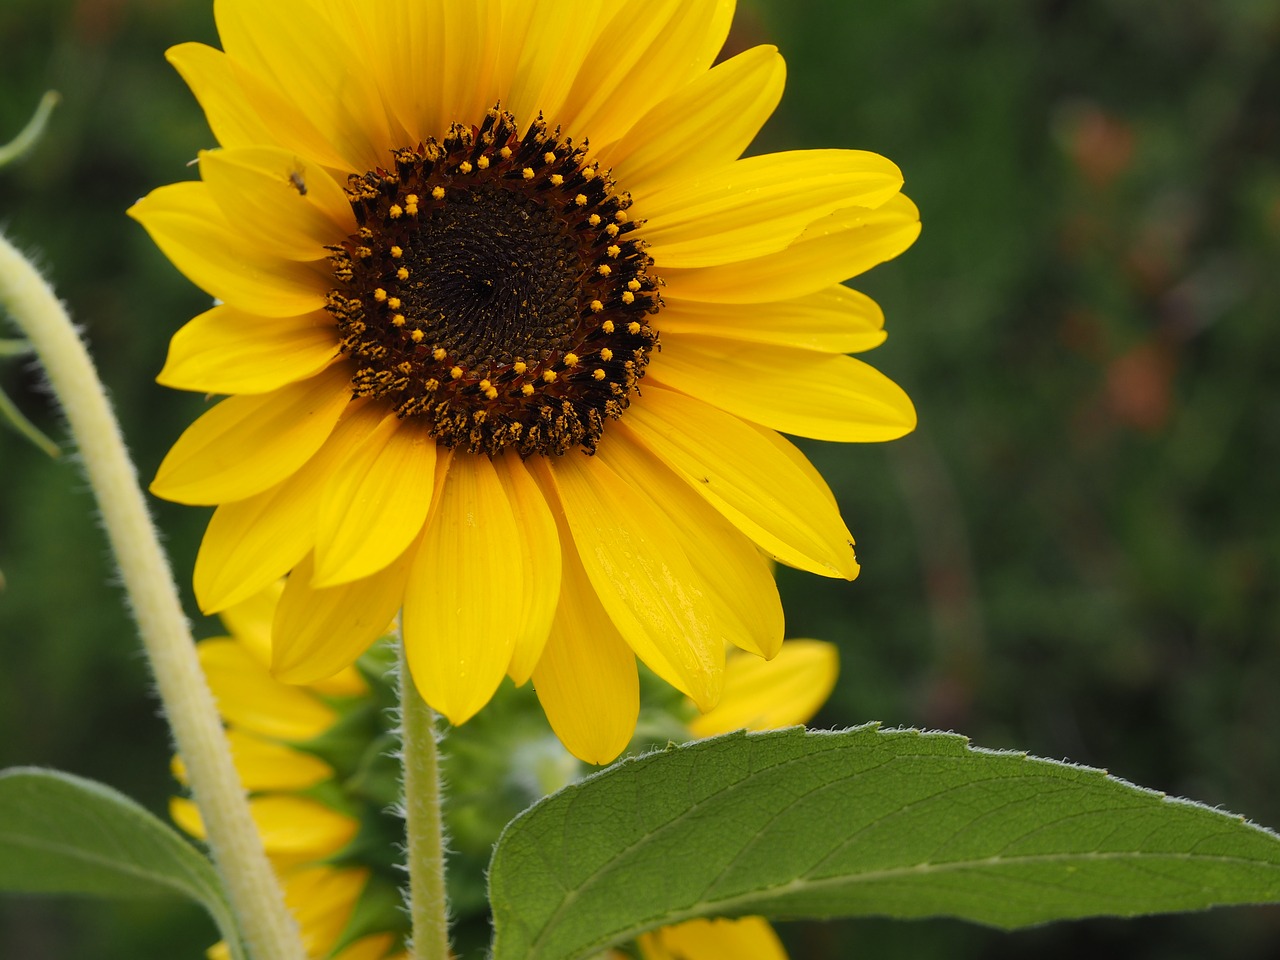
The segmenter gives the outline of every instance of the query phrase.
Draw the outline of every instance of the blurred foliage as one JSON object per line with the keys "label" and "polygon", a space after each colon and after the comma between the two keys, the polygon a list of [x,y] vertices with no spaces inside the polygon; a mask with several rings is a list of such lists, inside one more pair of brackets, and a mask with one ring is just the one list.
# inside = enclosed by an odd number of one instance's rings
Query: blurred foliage
{"label": "blurred foliage", "polygon": [[[1270,0],[901,0],[893,4],[743,0],[731,48],[775,41],[789,60],[788,95],[755,150],[846,145],[880,151],[900,164],[926,222],[923,237],[907,255],[856,282],[885,306],[891,339],[868,358],[909,389],[922,421],[912,438],[883,447],[807,445],[838,495],[858,540],[863,576],[850,585],[782,571],[791,633],[840,641],[845,675],[819,725],[875,720],[963,731],[978,743],[1093,764],[1144,785],[1222,805],[1280,827],[1280,567],[1280,323],[1280,8]],[[208,301],[169,266],[123,209],[154,186],[193,175],[184,165],[212,140],[194,102],[161,56],[171,43],[215,39],[210,4],[139,0],[4,0],[0,15],[0,141],[19,131],[47,88],[65,98],[41,144],[0,176],[0,216],[10,236],[34,252],[86,331],[144,479],[205,400],[155,386],[168,336]],[[0,433],[0,764],[46,764],[105,781],[160,811],[170,790],[166,735],[75,457],[53,462],[8,429]],[[1127,922],[1088,922],[1006,935],[949,922],[794,924],[784,928],[797,957],[1072,957],[1098,951],[1139,958],[1266,958],[1280,954],[1280,910],[1259,909]],[[215,933],[199,912],[44,901],[0,905],[0,957],[198,957]],[[46,434],[65,435],[29,363],[0,365],[0,386]],[[187,581],[207,511],[155,503],[180,582]]]}

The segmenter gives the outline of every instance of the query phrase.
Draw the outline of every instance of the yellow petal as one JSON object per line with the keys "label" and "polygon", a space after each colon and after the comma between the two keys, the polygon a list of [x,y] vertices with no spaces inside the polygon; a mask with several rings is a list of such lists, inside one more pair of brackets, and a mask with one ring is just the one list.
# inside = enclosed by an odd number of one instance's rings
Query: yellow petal
{"label": "yellow petal", "polygon": [[630,191],[639,203],[660,185],[689,177],[736,160],[774,110],[783,92],[786,65],[774,46],[758,46],[717,65],[653,107],[615,144],[600,153],[605,163],[612,167],[614,180]]}
{"label": "yellow petal", "polygon": [[165,57],[176,69],[196,97],[218,142],[227,148],[275,143],[274,134],[261,119],[239,87],[231,62],[223,52],[201,43],[188,42],[169,48]]}
{"label": "yellow petal", "polygon": [[283,682],[314,684],[348,667],[377,639],[385,634],[402,602],[406,577],[415,547],[411,546],[399,559],[370,577],[323,589],[312,589],[313,556],[308,555],[289,577],[273,623],[273,650],[272,675]]}
{"label": "yellow petal", "polygon": [[347,925],[368,881],[369,873],[367,869],[340,868],[318,865],[289,869],[283,876],[285,900],[291,914],[297,919],[307,957],[328,957]]}
{"label": "yellow petal", "polygon": [[920,233],[918,209],[900,193],[874,210],[857,207],[843,208],[808,226],[787,249],[763,257],[701,268],[658,268],[666,284],[665,292],[678,299],[739,303],[766,302],[803,296],[859,274],[904,252]]}
{"label": "yellow petal", "polygon": [[695,919],[678,925],[666,927],[640,937],[638,943],[643,960],[785,960],[788,956],[778,937],[766,920],[759,917],[746,917],[737,919]]}
{"label": "yellow petal", "polygon": [[315,544],[316,519],[328,481],[382,418],[377,404],[351,403],[338,424],[318,452],[296,472],[281,483],[257,495],[222,505],[216,510],[206,530],[195,564],[194,585],[197,602],[205,613],[215,612],[245,601],[264,590],[297,565]]}
{"label": "yellow petal", "polygon": [[664,350],[650,365],[650,375],[658,381],[738,416],[792,435],[844,442],[874,442],[895,439],[913,430],[916,424],[915,408],[906,393],[890,379],[867,364],[852,357],[692,335],[664,338]]}
{"label": "yellow petal", "polygon": [[525,576],[520,618],[521,626],[507,673],[518,686],[529,679],[545,645],[556,611],[561,584],[561,541],[555,520],[541,492],[516,452],[508,451],[506,455],[494,459],[494,465],[508,493],[521,533],[518,542],[522,553]]}
{"label": "yellow petal", "polygon": [[269,669],[271,653],[271,626],[284,583],[278,579],[245,600],[237,602],[220,613],[220,618],[228,631],[259,663],[265,669]]}
{"label": "yellow petal", "polygon": [[234,762],[245,789],[252,792],[267,791],[299,791],[308,789],[333,777],[335,772],[325,763],[313,755],[253,735],[239,729],[230,729],[227,734]]}
{"label": "yellow petal", "polygon": [[162,385],[178,389],[221,394],[261,394],[316,375],[338,355],[338,344],[332,317],[328,313],[269,319],[221,304],[187,322],[171,339],[166,364],[156,379]]}
{"label": "yellow petal", "polygon": [[783,612],[772,570],[754,545],[691,488],[690,482],[675,473],[644,447],[624,425],[611,427],[618,439],[602,445],[597,455],[620,476],[625,476],[636,495],[648,495],[656,508],[668,516],[683,551],[700,580],[697,586],[713,612],[715,633],[723,640],[763,657],[775,656],[785,636]]}
{"label": "yellow petal", "polygon": [[200,152],[200,175],[228,222],[243,231],[251,232],[254,244],[277,256],[290,260],[315,261],[331,256],[326,246],[338,243],[358,229],[352,210],[342,189],[320,165],[277,147],[247,147]]}
{"label": "yellow petal", "polygon": [[552,465],[537,457],[530,460],[554,510],[561,510],[586,572],[605,610],[630,646],[655,673],[708,709],[719,697],[724,648],[714,628],[714,613],[708,600],[697,591],[700,580],[684,552],[670,520],[597,457],[585,457],[573,452],[560,458]]}
{"label": "yellow petal", "polygon": [[629,410],[624,426],[633,431],[643,445],[653,451],[742,532],[784,563],[822,575],[853,579],[859,573],[851,537],[825,484],[819,484],[751,425],[704,402],[651,384]]}
{"label": "yellow petal", "polygon": [[607,21],[605,5],[591,0],[522,0],[530,9],[527,30],[520,36],[512,35],[511,40],[520,44],[518,56],[509,57],[516,63],[503,102],[522,125],[530,123],[541,112],[551,118],[560,118],[562,106],[585,58]]}
{"label": "yellow petal", "polygon": [[395,941],[395,936],[390,933],[379,933],[362,937],[353,942],[334,956],[333,960],[384,960]]}
{"label": "yellow petal", "polygon": [[404,604],[403,625],[406,656],[414,680],[425,701],[456,725],[470,718],[492,697],[508,668],[520,630],[525,578],[524,557],[517,545],[522,534],[506,489],[488,456],[456,453],[453,457],[412,568]]}
{"label": "yellow petal", "polygon": [[399,557],[422,530],[430,505],[429,493],[435,480],[436,443],[417,420],[400,418],[390,411],[379,425],[337,467],[322,500],[317,520],[316,565],[312,587],[323,588],[370,576]]}
{"label": "yellow petal", "polygon": [[579,69],[563,106],[554,119],[577,138],[588,137],[597,149],[618,139],[654,105],[709,68],[727,36],[734,9],[734,0],[652,0],[642,3],[619,4]]}
{"label": "yellow petal", "polygon": [[163,253],[188,279],[215,298],[242,310],[264,317],[301,315],[322,308],[332,280],[325,267],[284,259],[256,245],[253,232],[229,223],[203,182],[182,182],[155,189],[126,212],[143,226]]}
{"label": "yellow petal", "polygon": [[838,284],[799,298],[762,303],[733,304],[704,301],[683,301],[664,295],[664,305],[658,321],[662,334],[696,334],[837,353],[854,353],[874,348],[885,340],[883,312],[870,297]]}
{"label": "yellow petal", "polygon": [[739,729],[766,730],[807,722],[822,706],[834,688],[839,669],[838,648],[833,644],[815,640],[788,640],[774,659],[769,662],[750,655],[730,655],[727,660],[724,692],[719,705],[690,722],[690,732],[697,737],[706,737]]}
{"label": "yellow petal", "polygon": [[220,712],[227,722],[264,736],[291,741],[304,741],[320,735],[336,722],[337,714],[308,690],[282,683],[275,679],[239,644],[229,639],[215,639],[201,642],[198,647],[200,661]]}
{"label": "yellow petal", "polygon": [[343,28],[352,32],[352,44],[368,56],[364,67],[374,76],[394,123],[393,128],[405,131],[405,139],[396,140],[396,145],[408,146],[430,137],[443,138],[452,122],[478,123],[501,97],[496,80],[501,32],[501,4],[493,0],[472,0],[466,3],[422,2],[418,0],[386,0],[380,3],[350,2],[341,3]]}
{"label": "yellow petal", "polygon": [[[223,49],[235,61],[270,88],[287,95],[291,113],[304,117],[353,171],[369,170],[386,162],[391,140],[386,114],[375,84],[348,40],[348,31],[331,21],[310,0],[274,0],[266,4],[253,0],[215,0],[214,12]],[[275,119],[259,108],[265,120]]]}
{"label": "yellow petal", "polygon": [[851,150],[802,150],[756,156],[700,172],[698,176],[664,187],[645,197],[641,210],[646,221],[637,236],[643,236],[659,269],[704,267],[765,256],[783,250],[814,222],[843,207],[879,207],[901,189],[902,174],[895,164],[874,153]]}
{"label": "yellow petal", "polygon": [[572,545],[565,546],[561,594],[550,639],[533,673],[534,686],[548,720],[564,746],[579,759],[592,764],[608,764],[622,752],[634,733],[639,707],[638,674],[634,655],[603,608]]}
{"label": "yellow petal", "polygon": [[350,399],[349,371],[341,364],[303,382],[292,384],[268,394],[231,397],[214,406],[186,429],[162,462],[149,489],[158,496],[181,503],[208,505],[243,499],[271,487],[293,473],[322,446]]}
{"label": "yellow petal", "polygon": [[289,795],[264,795],[250,799],[250,810],[268,855],[291,861],[320,859],[335,854],[353,840],[360,826],[357,820],[309,798]]}

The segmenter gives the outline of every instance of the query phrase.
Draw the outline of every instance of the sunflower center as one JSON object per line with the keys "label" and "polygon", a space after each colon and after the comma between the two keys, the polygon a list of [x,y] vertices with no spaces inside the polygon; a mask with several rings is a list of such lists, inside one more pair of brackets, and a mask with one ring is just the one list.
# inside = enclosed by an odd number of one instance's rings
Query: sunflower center
{"label": "sunflower center", "polygon": [[651,260],[631,234],[637,225],[628,212],[630,196],[618,193],[608,175],[586,160],[586,149],[548,130],[540,117],[521,138],[512,115],[494,109],[479,128],[455,124],[445,139],[394,152],[395,167],[350,177],[347,190],[360,229],[330,251],[336,284],[326,302],[341,331],[341,348],[355,363],[353,394],[390,400],[401,417],[422,417],[440,444],[492,456],[513,445],[522,456],[561,454],[575,446],[594,451],[608,419],[622,416],[658,338],[649,318],[661,306]]}

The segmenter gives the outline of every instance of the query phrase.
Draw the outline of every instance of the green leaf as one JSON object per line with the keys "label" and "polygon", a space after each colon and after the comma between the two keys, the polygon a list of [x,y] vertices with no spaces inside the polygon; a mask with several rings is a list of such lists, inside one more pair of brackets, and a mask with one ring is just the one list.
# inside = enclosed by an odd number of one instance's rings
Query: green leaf
{"label": "green leaf", "polygon": [[1280,837],[1232,815],[1133,786],[1095,769],[972,748],[963,736],[880,729],[874,724],[842,732],[810,732],[800,728],[703,740],[619,764],[543,800],[510,824],[495,849],[490,874],[495,960],[563,960],[589,956],[653,928],[701,916],[762,915],[777,918],[824,918],[874,915],[907,918],[947,915],[1005,928],[1092,915],[1129,916],[1280,899]]}
{"label": "green leaf", "polygon": [[174,830],[133,801],[107,786],[61,772],[31,768],[12,768],[0,772],[0,891],[28,893],[68,893],[124,898],[179,895],[205,906],[238,960],[243,958],[233,916],[213,867],[206,858]]}

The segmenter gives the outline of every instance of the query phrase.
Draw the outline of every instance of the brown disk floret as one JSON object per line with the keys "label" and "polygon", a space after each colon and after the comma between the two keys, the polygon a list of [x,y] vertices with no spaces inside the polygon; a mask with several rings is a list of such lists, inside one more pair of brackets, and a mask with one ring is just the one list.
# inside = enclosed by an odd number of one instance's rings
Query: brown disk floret
{"label": "brown disk floret", "polygon": [[359,225],[358,232],[330,250],[337,285],[326,301],[342,332],[341,348],[358,366],[352,380],[355,395],[390,399],[399,415],[425,418],[440,444],[492,456],[512,445],[522,454],[561,454],[575,446],[594,451],[607,419],[623,414],[658,338],[649,321],[661,304],[642,241],[628,238],[638,224],[629,217],[630,196],[617,193],[607,173],[585,159],[587,151],[537,119],[520,138],[514,117],[495,108],[479,127],[454,124],[446,138],[394,153],[395,167],[350,177],[347,192]]}

